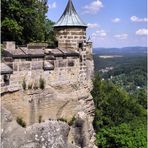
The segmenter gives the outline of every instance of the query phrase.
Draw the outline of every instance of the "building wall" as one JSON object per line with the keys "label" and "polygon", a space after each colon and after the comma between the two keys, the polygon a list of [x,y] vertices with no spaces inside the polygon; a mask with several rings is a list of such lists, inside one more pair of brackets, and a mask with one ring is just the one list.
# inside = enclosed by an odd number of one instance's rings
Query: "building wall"
{"label": "building wall", "polygon": [[[31,61],[27,61],[24,59],[15,59],[13,63],[12,62],[13,68],[13,74],[10,75],[10,86],[12,86],[18,84],[21,88],[24,80],[27,86],[32,85],[33,88],[35,84],[39,86],[39,82],[40,78],[43,78],[45,81],[45,86],[47,86],[47,87],[53,84],[70,83],[76,82],[79,81],[80,67],[80,59],[77,57],[67,57],[66,59],[61,57],[57,57],[56,60],[43,61],[43,59],[34,59]],[[44,67],[44,62],[49,62],[53,64],[54,68],[53,70],[47,70],[45,71],[43,67]],[[2,79],[3,77],[1,79],[1,83],[3,83]]]}
{"label": "building wall", "polygon": [[[59,28],[61,29],[56,28],[55,33],[59,44],[59,48],[78,50],[80,57],[68,57],[64,58],[62,57],[58,57],[54,60],[36,59],[29,60],[23,59],[15,59],[14,62],[10,63],[14,69],[13,74],[10,75],[10,80],[11,94],[8,90],[2,97],[2,105],[12,112],[15,118],[19,117],[23,117],[24,121],[29,125],[39,121],[39,116],[44,120],[61,118],[65,118],[69,121],[78,111],[84,107],[84,105],[80,106],[79,98],[88,98],[87,93],[80,90],[78,86],[75,86],[75,84],[79,84],[81,86],[87,86],[93,71],[93,63],[91,55],[92,49],[91,45],[86,42],[86,28]],[[35,91],[33,87],[37,84],[39,88],[39,79],[42,77],[45,81],[45,90],[37,89]],[[49,62],[53,64],[54,68],[53,70],[44,70],[44,62]],[[67,85],[69,86],[64,90],[59,93],[57,92],[59,88],[64,86]],[[24,79],[27,87],[25,91],[22,88],[22,86]],[[67,94],[66,92],[72,84],[75,87]],[[21,89],[16,88],[13,92],[14,85],[16,87],[17,84]],[[79,43],[83,43],[83,48],[79,48]],[[28,89],[28,85],[32,84],[32,89]],[[55,87],[54,93],[49,92]],[[56,89],[55,86],[60,87]],[[82,95],[86,95],[85,97]],[[75,90],[78,89],[78,91]]]}
{"label": "building wall", "polygon": [[[81,57],[80,62],[80,70],[78,78],[80,82],[81,81],[82,82],[90,78],[90,72],[91,68],[88,69],[88,66],[90,66],[89,62],[86,61],[88,60],[92,61],[92,43],[86,41],[86,28],[82,27],[72,27],[74,28],[68,27],[58,27],[60,28],[55,28],[55,35],[58,42],[58,47],[60,48],[78,50],[80,54]],[[79,43],[83,43],[83,44],[82,48],[79,48]]]}
{"label": "building wall", "polygon": [[79,43],[84,42],[86,39],[86,29],[81,27],[72,27],[74,28],[68,27],[61,27],[59,28],[55,28],[55,35],[58,42],[58,47],[61,48],[67,49],[69,48],[74,50],[78,49],[79,45]]}

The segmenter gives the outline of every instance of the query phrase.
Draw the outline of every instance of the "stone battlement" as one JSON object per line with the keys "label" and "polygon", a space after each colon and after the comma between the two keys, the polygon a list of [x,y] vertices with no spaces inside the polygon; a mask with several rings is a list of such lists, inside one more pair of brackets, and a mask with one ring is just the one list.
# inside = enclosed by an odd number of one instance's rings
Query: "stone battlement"
{"label": "stone battlement", "polygon": [[60,48],[51,49],[49,48],[40,46],[38,49],[34,48],[35,44],[31,48],[25,47],[18,47],[14,49],[14,42],[6,42],[5,44],[10,46],[4,46],[8,48],[4,48],[3,53],[2,61],[1,74],[1,87],[2,87],[15,84],[19,84],[19,86],[23,85],[23,81],[25,80],[26,85],[34,85],[35,81],[37,84],[39,80],[41,77],[45,81],[47,86],[51,84],[52,83],[64,83],[79,82],[87,80],[89,80],[91,76],[92,72],[92,67],[89,66],[88,63],[92,63],[91,59],[87,59],[87,57],[84,53],[79,51],[81,49],[77,48],[76,50]]}
{"label": "stone battlement", "polygon": [[[93,99],[90,93],[92,89],[92,84],[91,79],[93,75],[94,67],[92,55],[92,42],[86,39],[86,25],[78,16],[71,0],[69,0],[66,8],[62,16],[54,26],[54,31],[57,42],[57,48],[49,48],[47,44],[39,43],[32,43],[25,46],[18,46],[13,42],[5,42],[3,48],[2,54],[1,75],[0,79],[1,83],[1,99],[2,105],[5,109],[10,111],[14,119],[9,124],[12,130],[12,133],[7,135],[8,131],[3,133],[3,137],[9,137],[9,142],[3,140],[3,146],[7,148],[12,146],[16,148],[22,146],[27,148],[31,147],[35,148],[40,147],[55,147],[68,148],[73,147],[77,148],[81,147],[86,148],[96,148],[94,143],[95,141],[94,132],[92,124],[94,117],[94,112],[95,108]],[[17,119],[21,119],[25,124],[27,126],[25,130],[19,127],[17,123],[16,124]],[[63,138],[56,140],[55,133],[59,139],[59,135],[63,134]],[[69,125],[65,123],[55,121],[64,119]],[[65,141],[61,143],[56,143],[64,139]],[[33,142],[29,143],[27,142],[33,139]],[[18,139],[23,137],[24,141]],[[40,141],[34,141],[35,138]],[[5,122],[2,126],[6,126]],[[17,134],[21,132],[21,136]],[[29,128],[29,133],[26,132]],[[41,137],[41,142],[38,138]],[[46,124],[45,121],[49,121]],[[13,134],[15,136],[10,137]],[[68,142],[71,145],[67,145]]]}

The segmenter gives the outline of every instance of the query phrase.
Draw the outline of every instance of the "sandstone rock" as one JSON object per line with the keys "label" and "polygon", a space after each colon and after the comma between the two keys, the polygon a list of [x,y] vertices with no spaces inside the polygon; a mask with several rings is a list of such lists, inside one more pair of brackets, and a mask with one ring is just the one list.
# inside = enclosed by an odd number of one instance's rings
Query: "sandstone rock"
{"label": "sandstone rock", "polygon": [[[66,123],[58,121],[47,121],[43,123],[39,124],[35,124],[26,128],[23,128],[18,125],[12,118],[9,111],[3,109],[2,114],[4,120],[3,121],[3,129],[5,129],[3,133],[2,134],[2,142],[1,144],[2,148],[80,148],[76,146],[68,143],[67,139],[69,131],[69,127]],[[6,119],[11,118],[8,120]]]}
{"label": "sandstone rock", "polygon": [[[79,148],[93,148],[95,145],[95,139],[94,130],[92,124],[94,116],[94,105],[92,96],[90,94],[90,89],[91,85],[90,82],[85,83],[85,88],[81,85],[77,84],[74,85],[70,84],[55,86],[50,86],[44,90],[19,91],[10,93],[7,93],[2,96],[2,105],[6,108],[10,110],[13,116],[13,118],[9,111],[3,110],[4,114],[2,116],[3,119],[2,124],[3,128],[2,139],[2,145],[6,148],[45,148]],[[23,117],[23,119],[27,124],[27,128],[25,129],[19,126],[15,121],[17,117]],[[70,122],[75,115],[76,119],[71,128],[66,123],[54,121],[57,119],[63,118]],[[40,118],[42,123],[38,124]],[[51,121],[48,120],[51,119]]]}

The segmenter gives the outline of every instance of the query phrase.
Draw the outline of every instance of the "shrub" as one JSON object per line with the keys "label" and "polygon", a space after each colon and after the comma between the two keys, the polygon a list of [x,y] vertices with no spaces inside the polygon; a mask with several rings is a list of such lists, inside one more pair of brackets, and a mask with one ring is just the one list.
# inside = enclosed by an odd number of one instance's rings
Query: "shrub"
{"label": "shrub", "polygon": [[23,121],[22,117],[17,117],[17,119],[16,120],[19,125],[23,127],[26,127],[26,125],[25,121]]}
{"label": "shrub", "polygon": [[69,126],[72,126],[76,120],[77,119],[73,116],[72,118],[68,123]]}
{"label": "shrub", "polygon": [[35,82],[33,86],[34,91],[35,90],[39,88],[37,82]]}
{"label": "shrub", "polygon": [[67,120],[63,118],[58,118],[57,121],[59,121],[66,122],[67,124]]}
{"label": "shrub", "polygon": [[25,91],[26,89],[26,81],[24,77],[23,81],[22,86]]}
{"label": "shrub", "polygon": [[39,86],[41,90],[42,88],[42,91],[45,87],[45,80],[44,79],[40,77],[39,82]]}
{"label": "shrub", "polygon": [[28,86],[28,89],[32,89],[33,84],[31,82]]}
{"label": "shrub", "polygon": [[42,116],[40,114],[39,119],[39,123],[43,122],[42,121]]}

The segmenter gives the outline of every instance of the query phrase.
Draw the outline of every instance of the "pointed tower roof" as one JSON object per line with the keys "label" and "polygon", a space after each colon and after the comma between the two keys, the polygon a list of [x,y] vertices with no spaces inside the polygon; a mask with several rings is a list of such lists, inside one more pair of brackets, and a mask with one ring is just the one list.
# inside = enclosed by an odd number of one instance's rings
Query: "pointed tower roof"
{"label": "pointed tower roof", "polygon": [[72,2],[72,0],[69,0],[65,10],[64,12],[58,21],[54,26],[55,27],[70,26],[76,26],[83,27],[87,27],[87,26],[81,19],[77,13]]}

